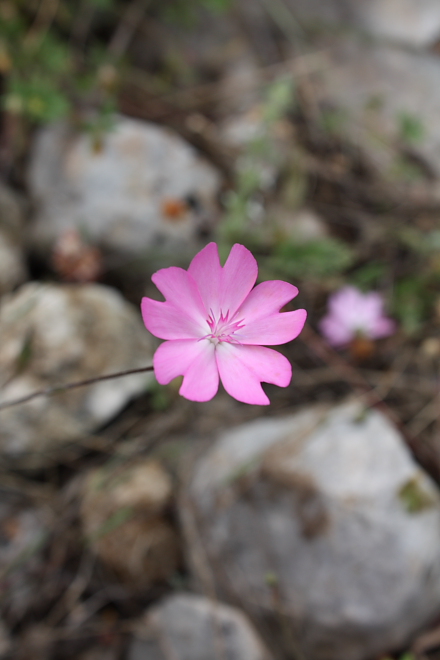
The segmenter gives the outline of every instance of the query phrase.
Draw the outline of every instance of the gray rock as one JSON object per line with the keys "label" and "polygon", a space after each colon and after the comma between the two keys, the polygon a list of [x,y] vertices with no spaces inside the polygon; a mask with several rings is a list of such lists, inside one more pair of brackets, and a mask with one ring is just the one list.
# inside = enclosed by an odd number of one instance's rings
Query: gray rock
{"label": "gray rock", "polygon": [[112,130],[105,134],[101,146],[94,145],[90,134],[72,132],[66,124],[57,124],[42,129],[35,139],[29,174],[29,186],[37,208],[32,238],[35,245],[46,251],[65,229],[75,228],[85,231],[91,241],[116,254],[141,256],[174,249],[181,253],[185,248],[193,252],[201,224],[211,221],[216,210],[215,198],[220,186],[220,177],[216,170],[196,153],[194,149],[171,131],[155,125],[124,117],[118,117]]}
{"label": "gray rock", "polygon": [[8,188],[0,182],[0,296],[5,293],[10,291],[25,280],[27,275],[27,270],[25,265],[23,249],[23,215],[20,202],[14,193]]}
{"label": "gray rock", "polygon": [[150,459],[139,459],[135,465],[115,465],[113,460],[109,465],[92,471],[85,479],[81,504],[81,518],[84,534],[92,550],[120,581],[135,590],[145,590],[153,584],[170,578],[178,566],[180,552],[177,535],[166,515],[172,499],[172,481],[160,464]]}
{"label": "gray rock", "polygon": [[302,34],[304,29],[317,28],[324,29],[356,26],[356,17],[355,6],[363,0],[286,0],[285,5],[290,15],[290,19],[287,24],[288,13],[286,12],[284,18],[284,25]]}
{"label": "gray rock", "polygon": [[[2,487],[1,492],[0,515],[0,607],[3,614],[7,614],[9,621],[19,620],[30,608],[34,607],[41,594],[38,596],[39,581],[43,571],[44,557],[43,553],[50,529],[51,520],[48,511],[19,502],[13,494]],[[0,624],[0,658],[8,649],[10,641],[4,626]]]}
{"label": "gray rock", "polygon": [[358,0],[356,9],[359,26],[374,36],[384,38],[411,46],[418,47],[430,46],[440,35],[440,3],[436,0]]}
{"label": "gray rock", "polygon": [[[0,382],[3,386],[0,392],[0,403],[55,385],[151,364],[152,354],[150,339],[136,310],[115,290],[101,285],[61,285],[29,283],[3,299],[0,309]],[[48,397],[42,397],[22,405],[0,411],[0,453],[12,460],[45,463],[45,454],[92,431],[116,415],[132,397],[142,392],[151,378],[151,373],[140,374],[103,382]]]}
{"label": "gray rock", "polygon": [[304,27],[317,24],[338,27],[350,27],[364,32],[374,37],[390,40],[414,47],[430,46],[440,35],[440,6],[437,0],[287,0],[286,4],[291,11],[294,18]]}
{"label": "gray rock", "polygon": [[362,660],[391,649],[402,647],[411,635],[440,612],[440,494],[431,480],[415,463],[395,427],[377,410],[366,411],[354,401],[333,409],[311,408],[290,417],[258,420],[225,433],[195,467],[181,510],[196,574],[200,575],[203,565],[192,541],[196,528],[219,590],[261,618],[283,614],[305,657],[315,660]]}
{"label": "gray rock", "polygon": [[261,641],[245,615],[236,609],[193,594],[177,594],[167,598],[155,608],[147,612],[144,620],[137,626],[137,633],[129,648],[128,660],[203,660],[270,660],[271,656]]}
{"label": "gray rock", "polygon": [[[347,137],[364,151],[387,179],[396,183],[403,182],[414,191],[428,192],[440,199],[438,180],[440,173],[440,125],[438,121],[440,110],[440,95],[437,82],[440,76],[440,59],[435,55],[411,52],[391,46],[380,46],[350,38],[340,38],[329,47],[322,70],[311,75],[315,99],[322,109],[323,122],[331,113],[333,129],[343,137]],[[417,167],[413,160],[408,160],[407,154],[411,154],[425,164],[426,168]],[[433,183],[425,170],[436,178]]]}

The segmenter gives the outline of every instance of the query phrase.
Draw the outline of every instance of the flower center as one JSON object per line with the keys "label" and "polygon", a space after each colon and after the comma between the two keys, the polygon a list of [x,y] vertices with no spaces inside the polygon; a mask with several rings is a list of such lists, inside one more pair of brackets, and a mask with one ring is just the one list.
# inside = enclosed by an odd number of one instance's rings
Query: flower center
{"label": "flower center", "polygon": [[229,310],[224,316],[222,310],[220,310],[220,316],[216,318],[211,308],[207,321],[209,327],[211,332],[203,337],[201,339],[210,339],[210,341],[216,345],[220,342],[237,343],[241,343],[232,335],[237,331],[244,327],[243,319],[236,321],[229,319]]}

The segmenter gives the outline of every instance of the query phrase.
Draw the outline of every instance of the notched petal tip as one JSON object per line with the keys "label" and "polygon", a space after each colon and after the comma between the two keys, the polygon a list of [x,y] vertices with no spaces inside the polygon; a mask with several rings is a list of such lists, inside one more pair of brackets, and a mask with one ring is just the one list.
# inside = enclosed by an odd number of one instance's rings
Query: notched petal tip
{"label": "notched petal tip", "polygon": [[303,329],[307,320],[308,313],[306,309],[301,308],[297,310],[295,310],[296,314],[296,318],[297,328],[298,334],[295,336],[299,336]]}
{"label": "notched petal tip", "polygon": [[216,354],[216,358],[221,380],[226,391],[238,401],[253,405],[269,405],[270,401],[261,386],[262,381],[283,387],[287,387],[290,383],[292,371],[291,366],[286,357],[274,350],[260,346],[237,346],[230,344],[219,345]]}

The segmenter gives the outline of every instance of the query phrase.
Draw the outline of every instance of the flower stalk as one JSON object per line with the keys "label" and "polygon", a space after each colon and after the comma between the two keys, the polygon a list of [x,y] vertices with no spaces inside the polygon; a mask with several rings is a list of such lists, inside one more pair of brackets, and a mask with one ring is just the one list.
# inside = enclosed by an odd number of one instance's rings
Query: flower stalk
{"label": "flower stalk", "polygon": [[70,390],[90,385],[99,382],[123,377],[135,374],[153,371],[153,366],[149,366],[145,367],[132,369],[82,380],[64,384],[57,385],[39,390],[21,397],[0,403],[0,411],[12,407],[23,404],[43,396],[50,396]]}

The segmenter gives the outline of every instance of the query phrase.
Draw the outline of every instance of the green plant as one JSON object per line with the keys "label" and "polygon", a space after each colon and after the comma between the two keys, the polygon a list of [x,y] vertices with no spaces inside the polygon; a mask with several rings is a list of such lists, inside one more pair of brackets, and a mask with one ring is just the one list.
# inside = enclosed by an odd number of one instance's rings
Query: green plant
{"label": "green plant", "polygon": [[425,129],[420,119],[408,112],[402,111],[397,115],[398,129],[400,139],[407,143],[413,144],[421,141],[425,134]]}
{"label": "green plant", "polygon": [[407,276],[396,283],[394,290],[392,305],[392,312],[397,318],[404,331],[409,335],[414,334],[421,329],[423,323],[428,317],[432,302],[432,295],[425,277]]}
{"label": "green plant", "polygon": [[258,230],[252,223],[252,211],[255,207],[258,195],[263,194],[268,187],[268,183],[280,165],[282,155],[273,134],[274,125],[283,118],[295,102],[295,88],[293,79],[283,75],[273,81],[266,89],[261,110],[261,124],[258,128],[257,134],[246,146],[243,154],[239,161],[234,188],[225,199],[225,216],[219,229],[219,239],[223,244],[222,248],[225,252],[234,241],[240,241],[248,244],[252,247],[258,247],[262,240],[258,235]]}
{"label": "green plant", "polygon": [[402,244],[408,247],[422,256],[425,256],[433,253],[440,252],[440,230],[436,229],[428,232],[423,232],[413,227],[405,226],[400,231],[398,237]]}
{"label": "green plant", "polygon": [[325,133],[331,136],[336,136],[341,135],[348,119],[346,111],[341,108],[331,108],[327,109],[323,109],[320,114],[319,121],[321,128]]}
{"label": "green plant", "polygon": [[327,238],[301,243],[286,242],[274,247],[272,256],[267,259],[267,267],[281,275],[295,279],[299,278],[320,279],[342,272],[353,263],[354,255],[351,249],[343,242],[334,238]]}
{"label": "green plant", "polygon": [[157,6],[162,17],[169,22],[178,23],[185,25],[191,25],[196,21],[198,10],[203,9],[216,13],[221,13],[227,11],[232,4],[232,0],[173,0]]}
{"label": "green plant", "polygon": [[[58,11],[47,15],[31,2],[27,4],[20,0],[9,0],[0,5],[0,65],[4,78],[4,92],[1,98],[1,105],[8,111],[32,123],[46,123],[65,117],[79,102],[92,100],[99,114],[100,109],[115,105],[114,101],[116,86],[102,75],[106,65],[114,65],[105,48],[101,47],[98,39],[93,33],[85,51],[74,39],[75,21],[78,9],[73,0],[69,0],[61,5],[55,5]],[[86,0],[90,12],[102,11],[113,6],[117,0]]]}
{"label": "green plant", "polygon": [[359,288],[364,291],[369,291],[377,287],[379,283],[385,276],[387,268],[385,264],[377,261],[372,261],[367,264],[356,269],[350,276],[350,282]]}
{"label": "green plant", "polygon": [[427,509],[435,505],[435,500],[429,492],[427,492],[423,486],[417,478],[418,477],[413,477],[404,484],[400,489],[398,493],[399,498],[407,511],[414,514]]}

